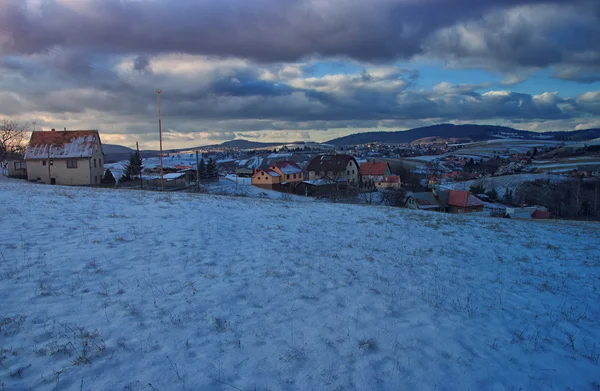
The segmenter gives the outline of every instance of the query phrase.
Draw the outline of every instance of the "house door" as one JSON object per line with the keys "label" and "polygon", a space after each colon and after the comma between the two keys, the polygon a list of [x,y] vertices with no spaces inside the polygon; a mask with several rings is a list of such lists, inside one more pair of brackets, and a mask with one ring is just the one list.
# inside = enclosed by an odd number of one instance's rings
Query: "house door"
{"label": "house door", "polygon": [[51,184],[54,185],[56,184],[56,178],[51,178]]}

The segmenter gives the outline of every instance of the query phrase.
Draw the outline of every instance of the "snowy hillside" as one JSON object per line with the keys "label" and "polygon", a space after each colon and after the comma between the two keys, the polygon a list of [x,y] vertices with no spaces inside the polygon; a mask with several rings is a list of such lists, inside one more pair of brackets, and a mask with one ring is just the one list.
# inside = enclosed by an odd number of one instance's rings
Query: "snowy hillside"
{"label": "snowy hillside", "polygon": [[385,390],[480,390],[599,389],[600,381],[600,225],[577,222],[539,221],[522,222],[473,216],[457,216],[389,208],[225,197],[180,193],[174,194],[36,185],[0,178],[0,298],[0,382],[2,390]]}

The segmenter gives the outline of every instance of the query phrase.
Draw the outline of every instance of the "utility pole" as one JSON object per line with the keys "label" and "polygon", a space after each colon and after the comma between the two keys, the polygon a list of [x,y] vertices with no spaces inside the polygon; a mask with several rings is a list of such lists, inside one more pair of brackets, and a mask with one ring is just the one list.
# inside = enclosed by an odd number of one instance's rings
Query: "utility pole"
{"label": "utility pole", "polygon": [[199,159],[199,154],[198,150],[195,151],[196,161],[196,185],[197,189],[200,189],[200,182]]}
{"label": "utility pole", "polygon": [[235,164],[236,186],[236,193],[238,189],[238,170],[239,166],[237,161]]}
{"label": "utility pole", "polygon": [[137,154],[140,161],[140,169],[139,173],[140,177],[140,181],[141,189],[143,189],[143,183],[142,170],[141,157],[139,149],[139,144],[137,141],[136,144]]}
{"label": "utility pole", "polygon": [[49,145],[48,148],[48,160],[47,164],[48,166],[49,184],[51,184],[51,170],[50,166],[51,160],[51,149],[52,145]]}
{"label": "utility pole", "polygon": [[160,149],[160,164],[161,170],[160,168],[161,176],[161,191],[164,191],[164,173],[163,158],[162,137],[162,124],[160,108],[160,95],[163,91],[159,89],[156,90],[158,101],[158,113],[159,127]]}

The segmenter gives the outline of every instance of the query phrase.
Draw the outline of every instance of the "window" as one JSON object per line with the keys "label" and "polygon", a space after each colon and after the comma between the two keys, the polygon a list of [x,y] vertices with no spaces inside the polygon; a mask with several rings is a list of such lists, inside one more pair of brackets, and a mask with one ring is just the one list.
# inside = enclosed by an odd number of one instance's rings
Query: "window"
{"label": "window", "polygon": [[463,213],[463,209],[462,208],[458,208],[457,213]]}
{"label": "window", "polygon": [[290,180],[288,179],[290,179],[290,175],[286,175],[286,179]]}
{"label": "window", "polygon": [[24,162],[14,162],[14,169],[17,170],[22,169],[26,169],[26,163]]}
{"label": "window", "polygon": [[46,166],[47,164],[46,160],[42,161],[43,166]]}
{"label": "window", "polygon": [[77,160],[75,159],[67,159],[67,168],[73,169],[71,168],[77,168]]}
{"label": "window", "polygon": [[98,184],[98,176],[93,177],[95,178],[95,184]]}
{"label": "window", "polygon": [[355,174],[355,170],[352,170],[352,174]]}
{"label": "window", "polygon": [[102,166],[102,159],[99,159],[99,163],[98,163],[101,168]]}
{"label": "window", "polygon": [[94,168],[97,168],[97,159],[92,160],[94,161]]}
{"label": "window", "polygon": [[350,175],[350,170],[347,170],[347,175]]}

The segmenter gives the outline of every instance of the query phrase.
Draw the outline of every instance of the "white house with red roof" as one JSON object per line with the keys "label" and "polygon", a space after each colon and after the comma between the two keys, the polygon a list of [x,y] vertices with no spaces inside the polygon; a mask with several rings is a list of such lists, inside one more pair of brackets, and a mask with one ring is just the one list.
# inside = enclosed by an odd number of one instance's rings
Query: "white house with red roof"
{"label": "white house with red roof", "polygon": [[390,167],[387,162],[365,162],[360,165],[360,176],[363,187],[368,188],[391,188],[389,187],[397,188],[401,185],[399,176],[392,175]]}
{"label": "white house with red roof", "polygon": [[29,181],[62,185],[95,185],[100,184],[104,173],[104,155],[100,138],[98,131],[92,130],[56,131],[52,128],[52,131],[33,131],[25,156],[27,167],[27,176]]}

